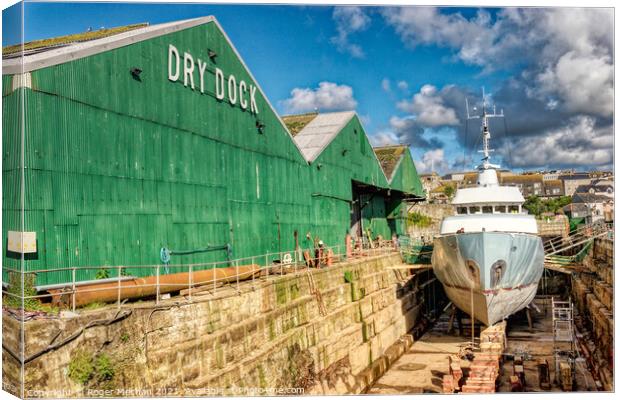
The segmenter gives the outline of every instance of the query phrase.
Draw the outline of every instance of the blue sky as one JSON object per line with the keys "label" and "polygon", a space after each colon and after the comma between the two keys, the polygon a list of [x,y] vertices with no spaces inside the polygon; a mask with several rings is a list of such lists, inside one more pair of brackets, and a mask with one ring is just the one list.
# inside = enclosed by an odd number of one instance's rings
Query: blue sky
{"label": "blue sky", "polygon": [[[613,92],[610,99],[608,89],[613,90],[612,38],[613,22],[610,11],[539,9],[422,8],[210,5],[189,4],[57,3],[25,3],[25,41],[85,31],[89,28],[112,27],[141,22],[154,24],[215,14],[276,109],[282,114],[318,110],[327,112],[354,108],[363,120],[366,130],[376,144],[399,142],[409,143],[418,168],[425,173],[431,169],[441,172],[473,167],[479,155],[472,149],[479,128],[473,123],[465,124],[463,99],[477,100],[482,86],[507,114],[506,122],[493,125],[497,160],[505,166],[521,169],[568,167],[580,169],[609,168],[613,160]],[[3,11],[3,46],[21,41],[14,22],[19,14],[14,8]],[[597,99],[589,102],[575,98],[574,92],[586,97],[598,93]]]}

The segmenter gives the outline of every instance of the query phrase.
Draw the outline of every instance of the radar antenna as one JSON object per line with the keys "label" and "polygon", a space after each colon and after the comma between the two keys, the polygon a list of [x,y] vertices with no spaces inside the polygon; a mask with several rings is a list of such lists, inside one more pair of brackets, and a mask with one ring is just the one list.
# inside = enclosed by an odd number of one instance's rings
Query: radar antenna
{"label": "radar antenna", "polygon": [[[497,169],[501,167],[490,163],[490,153],[495,150],[489,148],[489,140],[491,136],[489,129],[489,118],[495,118],[504,117],[503,108],[498,115],[496,111],[496,106],[493,104],[493,113],[487,113],[487,99],[483,86],[482,91],[482,114],[476,115],[470,115],[468,100],[466,97],[467,120],[480,119],[482,120],[481,128],[482,136],[482,149],[477,152],[483,153],[482,164],[478,166],[478,169],[487,169],[492,168]],[[474,106],[474,112],[476,109]]]}

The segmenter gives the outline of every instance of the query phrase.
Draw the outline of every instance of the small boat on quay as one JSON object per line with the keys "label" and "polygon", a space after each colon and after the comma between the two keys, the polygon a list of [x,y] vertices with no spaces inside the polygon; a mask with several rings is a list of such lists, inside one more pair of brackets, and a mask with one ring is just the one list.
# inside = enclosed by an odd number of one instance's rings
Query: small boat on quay
{"label": "small boat on quay", "polygon": [[503,117],[503,113],[497,114],[494,109],[492,114],[487,112],[486,100],[483,93],[482,115],[470,116],[467,106],[467,119],[481,119],[482,133],[482,162],[478,167],[477,184],[473,187],[460,188],[456,192],[452,203],[456,214],[442,219],[439,235],[434,238],[434,247],[431,266],[453,304],[485,325],[491,325],[528,306],[535,296],[544,266],[544,252],[542,240],[539,235],[535,217],[527,214],[522,207],[525,200],[517,187],[499,185],[497,170],[501,167],[490,163],[489,132],[489,118]]}

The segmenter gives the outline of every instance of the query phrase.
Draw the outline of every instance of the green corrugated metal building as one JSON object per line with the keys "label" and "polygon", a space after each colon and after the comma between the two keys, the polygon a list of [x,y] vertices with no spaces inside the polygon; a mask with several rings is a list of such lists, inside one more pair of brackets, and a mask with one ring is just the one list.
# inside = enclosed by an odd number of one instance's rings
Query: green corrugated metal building
{"label": "green corrugated metal building", "polygon": [[[160,249],[193,250],[215,247],[220,249],[173,257],[172,264],[202,263],[293,250],[297,231],[301,248],[310,248],[316,236],[329,246],[344,243],[345,234],[370,231],[374,237],[403,233],[403,200],[419,200],[424,194],[408,149],[395,156],[388,173],[379,158],[382,150],[372,148],[356,113],[309,114],[301,118],[285,117],[292,129],[278,116],[215,18],[210,17],[151,26],[137,26],[104,32],[84,40],[76,37],[27,45],[20,52],[4,51],[3,69],[3,266],[20,270],[20,253],[14,251],[14,232],[35,232],[36,251],[25,253],[24,271],[72,267],[94,267],[125,266],[128,275],[149,275],[149,270],[130,266],[161,264]],[[38,287],[71,281],[70,270],[36,274]],[[79,270],[77,280],[94,279],[97,270]]]}

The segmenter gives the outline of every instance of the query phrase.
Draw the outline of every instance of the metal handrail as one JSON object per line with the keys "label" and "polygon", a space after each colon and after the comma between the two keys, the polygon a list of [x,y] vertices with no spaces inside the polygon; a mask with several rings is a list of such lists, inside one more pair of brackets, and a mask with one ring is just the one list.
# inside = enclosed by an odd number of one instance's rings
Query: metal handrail
{"label": "metal handrail", "polygon": [[592,234],[596,234],[600,232],[608,232],[613,230],[613,227],[611,223],[600,221],[598,221],[591,224],[585,225],[577,229],[571,233],[566,237],[559,237],[553,238],[547,241],[544,246],[545,251],[551,250],[555,250],[555,248],[563,244],[564,242],[573,240],[576,238],[586,237]]}
{"label": "metal handrail", "polygon": [[[259,265],[259,270],[265,272],[265,277],[283,275],[285,274],[284,268],[288,270],[293,267],[293,273],[308,272],[310,268],[303,258],[303,249],[298,249],[291,251],[285,251],[269,253],[232,260],[204,263],[165,265],[170,268],[187,268],[189,273],[188,283],[167,283],[166,286],[170,286],[189,289],[187,299],[191,302],[192,288],[213,283],[214,293],[217,293],[218,282],[227,281],[233,278],[236,283],[237,292],[239,292],[240,279],[240,275],[238,268],[245,263],[256,265],[256,261],[265,261],[265,265]],[[75,298],[80,282],[75,279],[77,270],[98,270],[102,268],[118,270],[118,290],[117,307],[121,307],[121,294],[122,288],[120,283],[124,278],[121,274],[122,268],[143,269],[156,269],[157,280],[155,284],[142,284],[132,285],[132,288],[156,287],[156,304],[160,299],[160,270],[164,265],[160,264],[150,265],[65,267],[33,271],[22,271],[6,268],[6,270],[25,274],[32,273],[37,274],[64,271],[72,271],[72,281],[65,284],[66,291],[61,294],[71,294],[72,310],[76,310]],[[218,279],[215,275],[210,279],[204,281],[194,282],[192,278],[196,267],[212,267],[202,269],[216,269],[218,264],[236,268],[235,274]],[[360,253],[351,248],[352,254],[355,258],[371,257],[396,251],[391,240],[377,241],[377,246],[372,246],[368,243],[364,243]],[[347,259],[345,245],[323,247],[324,252],[331,250],[335,259]],[[55,296],[52,294],[41,294],[26,296],[22,296],[9,292],[3,288],[2,293],[8,296],[23,299],[38,299]],[[293,254],[291,263],[274,263],[274,257],[278,255],[278,260],[282,261],[284,254]],[[92,288],[79,291],[85,293],[109,290],[109,288]],[[256,274],[252,273],[252,282]]]}

